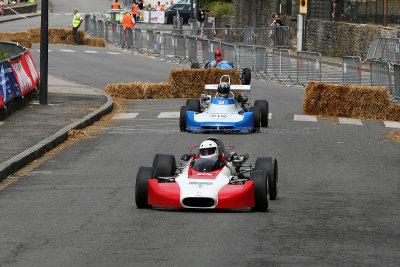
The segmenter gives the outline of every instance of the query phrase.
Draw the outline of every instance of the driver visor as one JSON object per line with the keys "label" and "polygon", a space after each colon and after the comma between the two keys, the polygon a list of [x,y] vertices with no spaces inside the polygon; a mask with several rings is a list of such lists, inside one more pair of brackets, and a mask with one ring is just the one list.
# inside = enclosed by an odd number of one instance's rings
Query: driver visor
{"label": "driver visor", "polygon": [[206,156],[215,154],[216,148],[214,147],[210,148],[204,148],[200,149],[200,155],[202,156]]}

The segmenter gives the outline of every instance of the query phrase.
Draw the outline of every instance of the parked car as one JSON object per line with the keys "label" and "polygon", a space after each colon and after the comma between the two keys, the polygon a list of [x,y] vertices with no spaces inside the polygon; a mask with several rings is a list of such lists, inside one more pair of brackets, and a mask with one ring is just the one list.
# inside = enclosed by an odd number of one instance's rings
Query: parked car
{"label": "parked car", "polygon": [[165,9],[165,22],[168,24],[172,24],[173,22],[173,17],[176,16],[176,15],[178,11],[179,16],[183,18],[183,23],[188,23],[188,22],[190,18],[190,4],[180,3],[170,6],[166,11]]}

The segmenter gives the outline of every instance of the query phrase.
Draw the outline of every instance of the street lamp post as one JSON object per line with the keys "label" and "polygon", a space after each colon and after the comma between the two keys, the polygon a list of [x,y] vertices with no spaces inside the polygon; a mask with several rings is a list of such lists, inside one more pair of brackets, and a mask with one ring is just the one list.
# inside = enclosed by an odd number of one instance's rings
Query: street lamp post
{"label": "street lamp post", "polygon": [[48,83],[48,0],[42,0],[41,5],[41,30],[40,53],[40,104],[47,105]]}

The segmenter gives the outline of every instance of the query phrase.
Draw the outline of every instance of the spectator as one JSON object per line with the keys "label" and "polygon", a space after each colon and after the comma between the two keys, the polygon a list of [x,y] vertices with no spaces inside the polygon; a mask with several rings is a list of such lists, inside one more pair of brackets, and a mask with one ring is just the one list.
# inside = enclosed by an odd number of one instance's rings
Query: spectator
{"label": "spectator", "polygon": [[165,10],[169,8],[171,6],[167,3],[169,2],[167,0],[164,6],[164,8]]}
{"label": "spectator", "polygon": [[139,10],[144,10],[145,8],[144,3],[143,5],[143,0],[139,0],[139,2],[138,6]]}
{"label": "spectator", "polygon": [[78,14],[78,9],[74,9],[74,15],[75,13],[73,20],[73,30],[74,44],[77,45],[79,44],[78,35],[78,29],[83,21],[83,19],[79,13]]}
{"label": "spectator", "polygon": [[155,6],[155,10],[158,11],[163,11],[164,10],[162,4],[161,6],[160,1],[157,2],[159,3]]}
{"label": "spectator", "polygon": [[273,14],[273,21],[270,26],[272,27],[272,35],[271,37],[273,41],[273,46],[276,47],[282,47],[284,44],[284,29],[281,27],[284,26],[282,20],[281,22],[280,18],[278,14]]}
{"label": "spectator", "polygon": [[203,9],[203,5],[202,7],[201,5],[198,13],[198,20],[201,32],[202,35],[203,33],[205,17],[208,12]]}

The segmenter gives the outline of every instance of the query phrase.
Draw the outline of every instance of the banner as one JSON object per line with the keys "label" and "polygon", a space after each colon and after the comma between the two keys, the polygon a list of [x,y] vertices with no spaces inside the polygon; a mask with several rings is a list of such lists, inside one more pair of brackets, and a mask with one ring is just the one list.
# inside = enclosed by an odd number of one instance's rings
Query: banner
{"label": "banner", "polygon": [[151,12],[147,11],[138,11],[139,18],[141,19],[138,19],[142,22],[149,22],[149,13]]}
{"label": "banner", "polygon": [[5,61],[1,63],[0,68],[0,101],[0,109],[2,106],[1,102],[2,102],[4,106],[6,104],[14,98],[22,96],[18,83],[10,63],[11,62]]}
{"label": "banner", "polygon": [[37,70],[31,55],[30,51],[28,50],[24,55],[28,65],[31,75],[32,78],[35,84],[35,88],[36,86],[40,80],[39,74]]}
{"label": "banner", "polygon": [[[27,62],[27,58],[26,55],[29,51],[25,53],[21,56],[21,57],[15,60],[11,61],[11,64],[18,82],[19,87],[21,91],[22,95],[24,95],[28,93],[33,90],[36,86],[38,81],[39,81],[39,77],[32,61],[29,52],[29,59],[30,63]],[[31,69],[32,67],[33,72],[32,74]],[[33,76],[34,74],[35,78]]]}
{"label": "banner", "polygon": [[150,14],[150,23],[157,23],[164,24],[165,19],[165,15],[164,11],[151,11]]}

